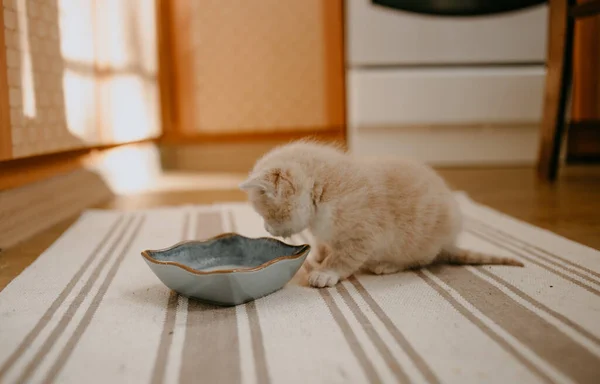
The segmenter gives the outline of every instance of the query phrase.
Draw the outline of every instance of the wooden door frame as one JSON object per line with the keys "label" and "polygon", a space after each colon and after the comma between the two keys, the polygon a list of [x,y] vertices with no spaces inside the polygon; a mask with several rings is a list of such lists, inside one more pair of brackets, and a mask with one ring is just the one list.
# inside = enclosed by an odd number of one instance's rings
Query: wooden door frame
{"label": "wooden door frame", "polygon": [[[324,129],[274,129],[270,132],[261,132],[221,133],[217,134],[198,132],[192,128],[196,119],[196,108],[189,102],[193,100],[193,84],[185,74],[193,72],[193,59],[191,49],[191,2],[184,1],[156,0],[157,15],[159,79],[163,133],[159,140],[163,143],[173,144],[247,142],[273,140],[287,141],[305,137],[346,142],[347,134],[345,57],[345,0],[336,1],[322,0],[324,24],[323,36],[328,56],[325,64],[327,82],[326,86],[327,114],[343,116],[343,125]],[[332,17],[339,12],[340,17]],[[330,20],[340,20],[332,24]]]}
{"label": "wooden door frame", "polygon": [[0,161],[10,159],[12,158],[12,132],[10,118],[10,109],[8,79],[5,38],[4,17],[4,7],[0,5],[0,91],[0,117]]}

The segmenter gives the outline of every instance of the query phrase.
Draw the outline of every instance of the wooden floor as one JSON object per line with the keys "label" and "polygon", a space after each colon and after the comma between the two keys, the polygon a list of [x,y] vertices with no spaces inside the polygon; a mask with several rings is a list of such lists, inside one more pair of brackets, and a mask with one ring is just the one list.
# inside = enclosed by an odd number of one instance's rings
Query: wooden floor
{"label": "wooden floor", "polygon": [[[475,200],[510,215],[540,227],[545,228],[575,241],[600,249],[600,167],[572,167],[564,170],[558,182],[552,186],[537,182],[533,168],[490,169],[443,169],[439,171],[455,189],[465,191]],[[165,190],[132,196],[117,197],[95,208],[131,209],[169,205],[190,204],[207,204],[216,202],[241,201],[245,200],[245,193],[231,189],[230,179],[227,188],[221,190],[216,182],[214,188],[175,190]],[[0,253],[0,291],[63,233],[76,218],[71,218],[47,230],[12,248]]]}
{"label": "wooden floor", "polygon": [[443,175],[455,189],[466,191],[474,200],[519,219],[549,230],[570,239],[600,250],[600,167],[593,167],[572,167],[563,171],[558,182],[553,185],[538,182],[534,174],[534,170],[528,168],[516,169],[442,170]]}

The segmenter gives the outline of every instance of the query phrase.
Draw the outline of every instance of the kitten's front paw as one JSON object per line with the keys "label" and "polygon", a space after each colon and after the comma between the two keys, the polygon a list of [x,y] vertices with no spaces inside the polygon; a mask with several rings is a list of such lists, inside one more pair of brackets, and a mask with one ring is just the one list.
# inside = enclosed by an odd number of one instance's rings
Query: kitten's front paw
{"label": "kitten's front paw", "polygon": [[314,270],[309,274],[308,281],[311,286],[321,288],[326,287],[330,287],[336,285],[340,279],[340,275],[336,272],[332,270]]}

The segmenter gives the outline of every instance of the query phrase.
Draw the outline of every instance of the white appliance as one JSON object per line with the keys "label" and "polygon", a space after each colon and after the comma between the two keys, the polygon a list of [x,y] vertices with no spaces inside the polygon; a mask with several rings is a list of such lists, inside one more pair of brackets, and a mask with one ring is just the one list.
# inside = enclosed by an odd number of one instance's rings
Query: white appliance
{"label": "white appliance", "polygon": [[532,163],[537,155],[538,126],[541,119],[544,85],[547,30],[547,6],[543,5],[512,12],[488,16],[466,17],[438,17],[411,13],[372,4],[371,0],[346,0],[346,61],[349,143],[352,150],[361,155],[396,154],[414,156],[433,164],[452,165],[502,163]]}

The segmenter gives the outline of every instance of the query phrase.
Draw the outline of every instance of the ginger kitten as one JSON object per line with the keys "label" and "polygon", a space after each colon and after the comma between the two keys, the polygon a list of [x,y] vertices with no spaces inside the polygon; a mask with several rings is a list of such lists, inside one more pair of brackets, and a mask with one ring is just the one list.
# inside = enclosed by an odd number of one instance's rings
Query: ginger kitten
{"label": "ginger kitten", "polygon": [[445,181],[429,167],[413,161],[396,159],[359,160],[334,147],[305,141],[299,141],[274,149],[257,161],[247,180],[239,186],[248,193],[252,206],[264,220],[266,230],[274,236],[290,236],[309,228],[317,242],[316,255],[310,255],[317,263],[308,276],[308,283],[315,287],[333,286],[362,268],[377,274],[387,274],[440,262],[459,264],[490,264],[524,266],[521,262],[510,258],[498,257],[461,249],[456,246],[457,237],[462,229],[462,220],[458,205]]}

